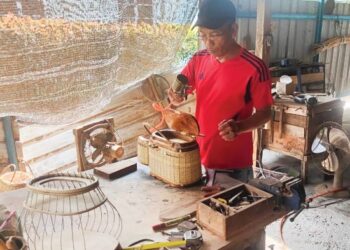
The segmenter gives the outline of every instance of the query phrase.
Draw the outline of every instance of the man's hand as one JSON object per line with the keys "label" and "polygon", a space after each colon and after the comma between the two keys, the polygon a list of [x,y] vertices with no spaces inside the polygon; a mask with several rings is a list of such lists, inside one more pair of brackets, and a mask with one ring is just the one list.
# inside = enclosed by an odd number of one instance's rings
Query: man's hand
{"label": "man's hand", "polygon": [[172,89],[173,88],[169,88],[167,92],[168,92],[168,97],[172,105],[173,104],[175,106],[179,106],[184,100],[184,98],[176,94]]}
{"label": "man's hand", "polygon": [[228,120],[223,120],[223,121],[219,123],[218,128],[220,136],[226,141],[233,141],[234,139],[238,134],[239,129],[236,122],[232,119]]}

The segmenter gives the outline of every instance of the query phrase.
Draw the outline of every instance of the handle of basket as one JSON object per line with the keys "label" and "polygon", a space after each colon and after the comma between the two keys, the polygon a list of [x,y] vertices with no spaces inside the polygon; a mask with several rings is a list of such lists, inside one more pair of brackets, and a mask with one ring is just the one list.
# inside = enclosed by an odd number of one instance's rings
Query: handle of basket
{"label": "handle of basket", "polygon": [[10,164],[6,166],[0,171],[0,175],[9,171],[9,170],[13,172],[16,170],[16,165],[14,164]]}
{"label": "handle of basket", "polygon": [[29,168],[31,175],[32,173],[33,178],[35,176],[33,172],[32,168],[28,162],[24,160],[21,160],[21,161],[27,168],[28,166],[28,170]]}
{"label": "handle of basket", "polygon": [[151,132],[149,127],[147,126],[151,126],[147,123],[144,123],[143,125],[145,129],[147,132],[148,133],[150,134],[148,135],[152,135],[152,132]]}
{"label": "handle of basket", "polygon": [[161,136],[163,138],[167,141],[170,142],[168,138],[159,130],[156,128],[152,126],[148,123],[144,123],[144,125],[143,123],[144,127],[149,134],[152,135],[151,130],[150,132],[150,128],[151,128],[158,132]]}

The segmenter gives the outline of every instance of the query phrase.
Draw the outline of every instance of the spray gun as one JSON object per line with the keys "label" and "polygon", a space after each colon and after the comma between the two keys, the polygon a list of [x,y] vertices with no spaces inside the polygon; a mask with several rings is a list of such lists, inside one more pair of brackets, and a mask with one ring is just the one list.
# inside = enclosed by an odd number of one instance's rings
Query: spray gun
{"label": "spray gun", "polygon": [[186,99],[187,99],[187,95],[186,90],[189,88],[188,83],[188,79],[185,75],[181,74],[178,74],[175,80],[172,84],[172,89],[177,95],[182,97]]}

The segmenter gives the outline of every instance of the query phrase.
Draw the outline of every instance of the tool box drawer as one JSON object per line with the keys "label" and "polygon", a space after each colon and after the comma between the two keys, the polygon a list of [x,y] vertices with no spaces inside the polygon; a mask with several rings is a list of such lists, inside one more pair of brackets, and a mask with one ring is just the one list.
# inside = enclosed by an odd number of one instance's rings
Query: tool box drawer
{"label": "tool box drawer", "polygon": [[280,217],[280,213],[274,211],[275,201],[272,194],[270,194],[252,186],[243,183],[229,189],[202,200],[198,203],[197,214],[197,219],[200,224],[207,229],[221,238],[226,240],[232,237],[241,235],[247,230],[258,230]]}

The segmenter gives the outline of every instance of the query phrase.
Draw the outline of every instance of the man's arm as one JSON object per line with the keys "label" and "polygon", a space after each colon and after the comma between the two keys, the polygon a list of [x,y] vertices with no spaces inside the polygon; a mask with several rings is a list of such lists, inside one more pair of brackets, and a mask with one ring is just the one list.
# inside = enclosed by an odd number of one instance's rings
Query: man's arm
{"label": "man's arm", "polygon": [[231,141],[238,135],[247,132],[251,131],[261,126],[267,122],[271,119],[271,106],[269,106],[263,109],[259,110],[258,110],[250,117],[244,120],[240,121],[229,120],[221,122],[218,127],[220,135],[223,139],[227,141]]}

